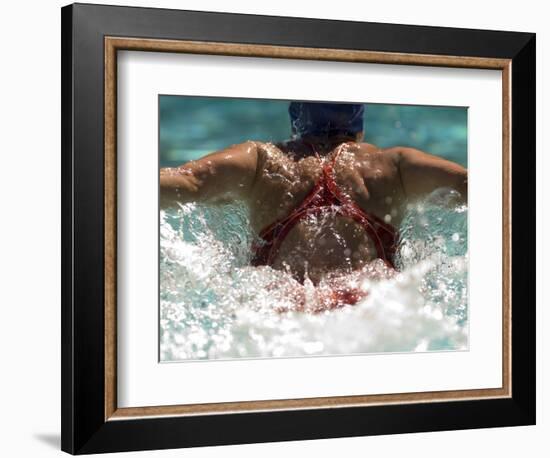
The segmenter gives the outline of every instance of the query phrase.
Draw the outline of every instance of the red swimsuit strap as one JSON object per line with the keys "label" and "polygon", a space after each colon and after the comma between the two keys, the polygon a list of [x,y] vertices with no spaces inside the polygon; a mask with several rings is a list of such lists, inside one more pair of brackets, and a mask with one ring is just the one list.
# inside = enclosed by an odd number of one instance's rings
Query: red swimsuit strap
{"label": "red swimsuit strap", "polygon": [[[270,265],[282,242],[295,225],[302,219],[307,216],[320,214],[326,207],[333,206],[338,215],[351,218],[363,227],[375,245],[378,257],[385,261],[390,267],[394,267],[393,258],[397,237],[397,232],[395,228],[376,216],[366,212],[362,209],[348,196],[343,193],[337,184],[334,175],[334,165],[346,144],[342,144],[337,150],[332,160],[323,166],[321,176],[310,192],[299,205],[287,216],[271,224],[262,230],[259,235],[261,243],[254,246],[255,253],[252,261],[254,265]],[[310,145],[315,155],[319,157],[317,151]]]}

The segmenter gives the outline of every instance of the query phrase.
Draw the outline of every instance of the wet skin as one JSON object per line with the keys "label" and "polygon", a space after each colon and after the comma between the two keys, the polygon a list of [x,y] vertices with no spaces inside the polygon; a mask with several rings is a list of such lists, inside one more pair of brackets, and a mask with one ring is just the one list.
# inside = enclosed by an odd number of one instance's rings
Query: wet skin
{"label": "wet skin", "polygon": [[[310,192],[319,178],[325,161],[332,161],[337,149],[344,144],[333,169],[336,182],[342,191],[349,196],[365,211],[373,214],[398,228],[407,204],[441,187],[452,188],[459,192],[464,201],[467,197],[467,171],[459,165],[411,148],[399,147],[382,149],[370,144],[353,141],[349,138],[325,139],[308,138],[276,144],[246,142],[209,155],[176,168],[161,169],[161,207],[166,208],[181,203],[196,201],[222,202],[241,198],[249,205],[252,228],[257,233],[270,224],[292,212]],[[304,218],[289,232],[276,255],[272,267],[288,271],[301,281],[306,276],[316,283],[329,272],[343,272],[361,269],[378,257],[374,246],[362,227],[351,219],[336,215],[328,208],[318,216]],[[320,159],[313,152],[312,146],[319,153]]]}

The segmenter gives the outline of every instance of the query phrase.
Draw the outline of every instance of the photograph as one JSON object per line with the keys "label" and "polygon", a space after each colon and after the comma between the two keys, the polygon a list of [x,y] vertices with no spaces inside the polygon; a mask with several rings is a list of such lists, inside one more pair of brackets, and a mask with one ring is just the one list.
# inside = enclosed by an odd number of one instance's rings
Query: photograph
{"label": "photograph", "polygon": [[159,94],[158,98],[159,160],[159,362],[245,358],[269,358],[468,350],[468,107],[453,106],[427,106],[372,103],[365,101],[276,100]]}
{"label": "photograph", "polygon": [[[534,444],[541,398],[537,390],[538,332],[537,271],[537,185],[545,167],[537,167],[537,68],[537,40],[542,26],[529,14],[462,13],[408,17],[366,11],[314,13],[289,9],[222,12],[164,7],[76,4],[63,6],[54,50],[61,56],[61,71],[51,75],[61,93],[61,138],[51,116],[42,117],[61,145],[61,161],[48,161],[62,181],[57,189],[61,236],[53,247],[60,245],[60,271],[45,283],[56,286],[62,306],[53,323],[30,319],[57,334],[55,361],[62,373],[53,379],[57,420],[42,430],[40,417],[29,424],[40,434],[61,429],[58,448],[73,455],[226,446],[229,453],[243,443],[264,455],[262,443],[269,443],[277,457],[285,443],[315,447],[316,439],[340,438],[337,452],[348,456],[350,437],[384,453],[401,440],[400,451],[442,449],[451,435],[490,427],[500,455],[518,455],[516,444]],[[478,444],[464,439],[454,451],[462,457],[472,453]],[[16,267],[27,263],[19,248],[37,236],[33,233],[18,247]],[[21,91],[15,91],[14,120],[21,111]],[[34,393],[39,397],[52,401],[46,389]],[[37,166],[25,169],[54,177]],[[31,347],[15,356],[36,354]],[[323,455],[331,441],[320,441]],[[32,66],[41,67],[41,51]],[[46,150],[32,147],[41,158]]]}

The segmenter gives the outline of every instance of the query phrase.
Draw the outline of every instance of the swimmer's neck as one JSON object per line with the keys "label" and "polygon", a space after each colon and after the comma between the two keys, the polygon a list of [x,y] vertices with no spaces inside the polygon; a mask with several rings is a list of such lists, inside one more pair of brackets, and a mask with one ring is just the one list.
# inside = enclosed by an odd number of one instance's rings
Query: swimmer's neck
{"label": "swimmer's neck", "polygon": [[334,135],[329,137],[325,136],[317,136],[307,135],[296,137],[296,141],[315,147],[315,150],[321,155],[330,153],[336,147],[344,143],[351,143],[355,142],[360,143],[363,139],[363,133],[361,132],[355,135]]}

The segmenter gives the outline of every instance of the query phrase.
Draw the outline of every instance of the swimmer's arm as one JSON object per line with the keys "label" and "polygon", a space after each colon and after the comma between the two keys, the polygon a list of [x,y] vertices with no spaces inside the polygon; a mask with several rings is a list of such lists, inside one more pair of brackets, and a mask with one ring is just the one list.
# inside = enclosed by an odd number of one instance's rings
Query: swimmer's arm
{"label": "swimmer's arm", "polygon": [[164,168],[160,170],[160,202],[161,208],[171,207],[181,203],[197,201],[222,201],[248,197],[252,189],[256,175],[258,151],[257,145],[253,142],[245,142],[208,155],[196,161],[192,161],[175,168]]}
{"label": "swimmer's arm", "polygon": [[463,202],[467,202],[467,169],[456,163],[434,156],[413,148],[399,148],[394,151],[404,192],[407,198],[421,197],[427,195],[438,188],[451,188],[458,191]]}

